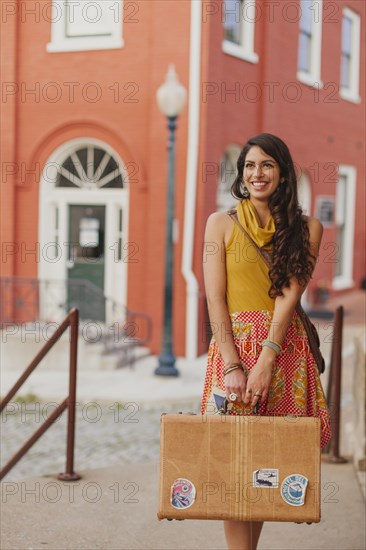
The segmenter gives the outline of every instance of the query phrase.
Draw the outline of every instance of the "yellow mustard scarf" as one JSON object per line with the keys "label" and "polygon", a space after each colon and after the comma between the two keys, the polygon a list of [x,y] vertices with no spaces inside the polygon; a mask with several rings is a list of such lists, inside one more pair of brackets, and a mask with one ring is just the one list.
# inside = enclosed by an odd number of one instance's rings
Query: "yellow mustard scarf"
{"label": "yellow mustard scarf", "polygon": [[237,205],[237,212],[239,221],[259,247],[263,247],[270,242],[275,231],[275,223],[272,214],[263,229],[260,225],[260,220],[257,212],[252,202],[248,199],[244,199]]}

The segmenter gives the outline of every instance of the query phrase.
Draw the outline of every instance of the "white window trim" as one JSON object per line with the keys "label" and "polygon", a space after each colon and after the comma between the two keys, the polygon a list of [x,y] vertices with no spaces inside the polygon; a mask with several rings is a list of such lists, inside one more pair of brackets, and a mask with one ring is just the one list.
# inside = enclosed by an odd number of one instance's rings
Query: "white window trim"
{"label": "white window trim", "polygon": [[318,19],[312,22],[312,31],[311,54],[310,62],[311,72],[307,72],[302,70],[297,70],[297,79],[304,84],[311,86],[311,87],[322,88],[324,84],[321,80],[321,65],[322,43],[322,16],[323,0],[313,0],[313,5],[317,3],[318,7],[317,13],[318,15]]}
{"label": "white window trim", "polygon": [[[124,47],[124,42],[122,36],[122,17],[117,17],[118,21],[114,21],[111,36],[65,37],[65,23],[66,5],[64,0],[53,0],[52,11],[51,34],[51,41],[47,44],[46,49],[49,53],[60,52],[87,51],[118,49]],[[120,13],[123,14],[123,0],[119,0],[121,3]]]}
{"label": "white window trim", "polygon": [[353,28],[352,39],[351,69],[351,88],[344,88],[340,87],[339,96],[346,100],[355,103],[360,103],[361,99],[359,93],[359,84],[360,62],[360,15],[346,7],[343,10],[343,16],[351,19]]}
{"label": "white window trim", "polygon": [[244,40],[243,44],[236,44],[227,40],[223,40],[222,45],[222,51],[227,54],[252,63],[258,63],[259,59],[259,55],[254,52],[254,42],[255,20],[255,1],[253,0],[244,0],[244,13],[248,15],[248,20],[245,20],[241,12],[240,17],[241,17],[242,33]]}
{"label": "white window trim", "polygon": [[[345,240],[349,245],[344,252],[344,261],[345,271],[343,275],[334,277],[332,283],[333,289],[338,290],[350,288],[353,288],[355,284],[353,277],[354,234],[355,222],[356,190],[356,178],[357,174],[355,166],[350,165],[339,165],[339,175],[345,177],[347,182],[346,186],[347,198],[347,209],[345,215]],[[338,200],[336,196],[336,201]]]}

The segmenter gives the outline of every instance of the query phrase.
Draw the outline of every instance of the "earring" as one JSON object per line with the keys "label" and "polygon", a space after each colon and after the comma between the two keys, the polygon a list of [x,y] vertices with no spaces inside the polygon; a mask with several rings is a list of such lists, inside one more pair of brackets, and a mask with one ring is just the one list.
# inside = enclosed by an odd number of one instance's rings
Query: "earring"
{"label": "earring", "polygon": [[248,198],[250,197],[250,194],[246,186],[244,185],[243,193],[243,197],[247,199]]}

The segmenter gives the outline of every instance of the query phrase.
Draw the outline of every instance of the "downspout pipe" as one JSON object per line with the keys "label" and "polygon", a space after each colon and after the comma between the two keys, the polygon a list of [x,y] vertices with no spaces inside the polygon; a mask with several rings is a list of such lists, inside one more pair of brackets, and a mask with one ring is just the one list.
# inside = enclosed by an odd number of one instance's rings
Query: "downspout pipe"
{"label": "downspout pipe", "polygon": [[199,284],[193,270],[196,204],[197,186],[197,175],[199,148],[200,110],[201,47],[202,0],[191,0],[190,37],[189,84],[188,138],[185,195],[182,265],[182,273],[186,283],[186,330],[185,355],[187,359],[193,359],[197,357]]}

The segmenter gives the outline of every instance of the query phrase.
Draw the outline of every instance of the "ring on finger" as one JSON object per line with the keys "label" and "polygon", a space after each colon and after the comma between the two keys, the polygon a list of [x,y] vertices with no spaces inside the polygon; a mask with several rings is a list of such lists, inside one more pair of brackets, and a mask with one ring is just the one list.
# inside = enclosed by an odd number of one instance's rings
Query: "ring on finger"
{"label": "ring on finger", "polygon": [[237,394],[233,392],[231,394],[230,392],[229,399],[232,401],[236,401],[237,397]]}

